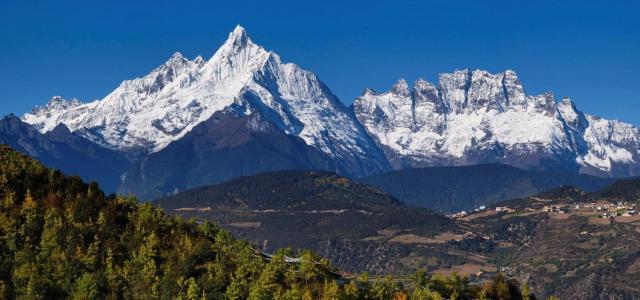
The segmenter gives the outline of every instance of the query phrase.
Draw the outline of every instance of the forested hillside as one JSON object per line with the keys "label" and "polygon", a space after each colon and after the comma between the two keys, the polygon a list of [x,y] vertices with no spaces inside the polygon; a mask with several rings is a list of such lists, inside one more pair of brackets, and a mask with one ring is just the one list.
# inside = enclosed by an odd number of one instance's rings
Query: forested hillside
{"label": "forested hillside", "polygon": [[[4,146],[0,146],[0,298],[41,299],[63,298],[82,299],[298,299],[411,299],[473,298],[522,299],[516,283],[500,276],[481,286],[470,285],[466,279],[453,275],[449,278],[439,276],[427,278],[423,272],[416,273],[411,283],[404,287],[391,277],[371,280],[365,275],[342,279],[328,261],[320,259],[308,251],[279,250],[269,261],[259,254],[247,243],[236,239],[210,222],[198,223],[168,216],[148,204],[137,204],[135,199],[116,196],[105,196],[96,183],[85,184],[78,177],[68,177]],[[294,264],[286,262],[284,256],[301,256]]]}

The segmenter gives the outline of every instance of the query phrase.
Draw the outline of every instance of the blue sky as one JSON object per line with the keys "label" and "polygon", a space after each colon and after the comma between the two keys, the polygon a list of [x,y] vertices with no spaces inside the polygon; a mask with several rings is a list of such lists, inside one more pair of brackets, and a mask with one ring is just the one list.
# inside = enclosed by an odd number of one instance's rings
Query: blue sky
{"label": "blue sky", "polygon": [[553,91],[557,97],[570,96],[583,111],[640,125],[640,20],[637,16],[640,5],[626,1],[543,1],[193,1],[0,1],[0,116],[11,112],[21,114],[57,95],[87,101],[104,97],[123,80],[144,75],[178,51],[190,58],[200,54],[208,59],[237,24],[242,24],[255,42],[277,52],[283,59],[314,71],[347,105],[367,87],[386,91],[400,76],[412,82],[421,76],[434,83],[438,73],[467,68],[499,72],[509,68],[516,70],[524,84],[526,92],[532,94]]}

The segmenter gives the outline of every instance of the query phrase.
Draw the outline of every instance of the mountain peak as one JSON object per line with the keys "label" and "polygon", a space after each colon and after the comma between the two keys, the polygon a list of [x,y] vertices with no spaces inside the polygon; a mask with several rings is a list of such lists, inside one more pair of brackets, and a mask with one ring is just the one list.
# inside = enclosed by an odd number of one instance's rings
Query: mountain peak
{"label": "mountain peak", "polygon": [[75,99],[68,100],[64,98],[61,96],[53,96],[48,102],[46,106],[46,107],[58,109],[64,109],[80,105],[80,101],[74,98]]}
{"label": "mountain peak", "polygon": [[187,60],[180,52],[175,52],[165,63],[166,66],[172,66],[184,64],[188,61]]}
{"label": "mountain peak", "polygon": [[508,77],[516,77],[517,79],[517,74],[514,70],[510,69],[508,69],[504,71],[504,75]]}
{"label": "mountain peak", "polygon": [[224,65],[230,63],[234,65],[247,63],[252,64],[253,62],[259,64],[268,58],[268,52],[262,47],[254,43],[249,37],[245,29],[239,25],[230,33],[229,32],[228,38],[209,60],[209,64],[218,64],[222,63]]}
{"label": "mountain peak", "polygon": [[243,35],[247,36],[246,29],[239,24],[238,23],[232,32],[233,34],[242,36]]}
{"label": "mountain peak", "polygon": [[363,92],[362,91],[362,96],[369,95],[375,95],[376,93],[373,89],[369,88],[365,88]]}
{"label": "mountain peak", "polygon": [[401,78],[392,86],[392,88],[391,90],[394,94],[406,96],[409,95],[409,87],[405,79]]}
{"label": "mountain peak", "polygon": [[238,25],[237,25],[232,32],[230,32],[227,40],[225,43],[225,45],[233,46],[234,48],[238,47],[242,47],[246,46],[249,41],[250,43],[250,39],[246,31],[242,26]]}
{"label": "mountain peak", "polygon": [[179,61],[185,59],[181,52],[176,52],[170,57],[169,61]]}
{"label": "mountain peak", "polygon": [[48,104],[58,103],[61,102],[65,101],[65,100],[62,96],[56,95],[57,96],[52,96],[48,102]]}

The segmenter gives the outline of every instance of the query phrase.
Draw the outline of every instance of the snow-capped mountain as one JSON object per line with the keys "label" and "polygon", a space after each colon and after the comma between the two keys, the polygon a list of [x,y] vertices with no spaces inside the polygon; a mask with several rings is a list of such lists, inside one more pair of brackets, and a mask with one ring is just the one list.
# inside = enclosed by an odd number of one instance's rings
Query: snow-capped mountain
{"label": "snow-capped mountain", "polygon": [[631,125],[616,121],[606,120],[580,112],[568,97],[558,102],[551,93],[535,96],[526,95],[522,85],[514,71],[508,70],[502,73],[494,74],[479,70],[474,71],[463,70],[439,75],[438,86],[421,79],[416,81],[412,89],[402,78],[386,93],[377,93],[369,89],[354,101],[352,108],[356,116],[384,152],[395,169],[447,165],[464,165],[493,162],[500,162],[524,168],[555,169],[570,170],[599,175],[624,176],[640,174],[640,131]]}
{"label": "snow-capped mountain", "polygon": [[126,81],[103,99],[83,104],[76,101],[70,102],[55,98],[46,106],[35,109],[21,118],[26,122],[32,124],[42,132],[48,132],[61,123],[66,125],[70,130],[107,147],[127,151],[157,152],[163,149],[172,142],[181,138],[196,126],[212,117],[215,113],[233,105],[243,107],[237,113],[247,115],[259,113],[272,122],[285,133],[299,137],[309,145],[350,166],[353,174],[365,174],[384,170],[389,167],[384,156],[350,112],[314,74],[291,63],[282,63],[278,55],[252,42],[244,29],[238,25],[225,42],[207,62],[201,56],[190,61],[177,52],[166,62],[144,77]]}
{"label": "snow-capped mountain", "polygon": [[[335,171],[350,175],[370,174],[390,169],[450,165],[464,165],[499,162],[519,167],[579,172],[607,176],[640,175],[640,134],[637,128],[623,122],[606,120],[580,112],[569,98],[557,101],[551,93],[536,96],[526,95],[516,73],[509,70],[498,74],[465,70],[440,75],[437,85],[418,79],[412,88],[403,80],[398,81],[387,93],[377,93],[369,89],[352,103],[351,112],[314,74],[291,63],[283,63],[278,55],[252,42],[244,29],[238,25],[208,61],[200,57],[190,60],[178,53],[144,77],[125,81],[105,98],[87,103],[55,97],[45,106],[36,108],[22,117],[22,121],[34,125],[41,133],[48,133],[62,123],[72,132],[106,147],[123,152],[134,161],[142,161],[138,173],[143,174],[145,158],[166,148],[218,113],[234,114],[240,119],[251,116],[270,123],[279,130],[302,141],[335,161]],[[277,145],[287,153],[295,143],[297,149],[303,149],[294,140]],[[214,148],[226,143],[222,137],[216,136]],[[287,164],[272,164],[270,168],[282,167]],[[224,124],[216,124],[217,128],[229,128]],[[323,166],[331,166],[321,159]],[[242,130],[253,130],[248,126]]]}

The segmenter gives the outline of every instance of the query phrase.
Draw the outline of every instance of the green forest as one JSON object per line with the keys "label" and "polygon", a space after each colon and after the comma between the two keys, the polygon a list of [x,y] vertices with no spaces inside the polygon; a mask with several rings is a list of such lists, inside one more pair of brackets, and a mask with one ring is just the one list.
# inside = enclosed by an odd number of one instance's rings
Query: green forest
{"label": "green forest", "polygon": [[[0,147],[0,299],[370,299],[533,299],[525,285],[521,289],[517,282],[498,275],[493,280],[480,285],[471,285],[468,279],[453,274],[449,277],[427,275],[424,271],[417,271],[409,282],[400,282],[391,277],[371,277],[366,274],[345,278],[337,275],[333,266],[310,251],[281,249],[269,260],[258,254],[249,243],[236,239],[212,222],[201,223],[170,216],[147,203],[140,204],[132,197],[105,195],[96,183],[85,184],[80,178],[67,176],[5,146]],[[285,256],[301,257],[300,263],[286,263]]]}

